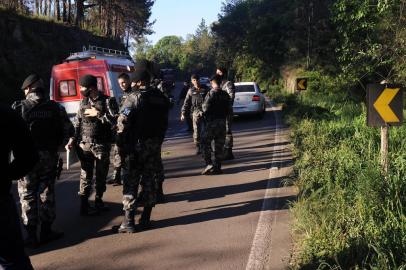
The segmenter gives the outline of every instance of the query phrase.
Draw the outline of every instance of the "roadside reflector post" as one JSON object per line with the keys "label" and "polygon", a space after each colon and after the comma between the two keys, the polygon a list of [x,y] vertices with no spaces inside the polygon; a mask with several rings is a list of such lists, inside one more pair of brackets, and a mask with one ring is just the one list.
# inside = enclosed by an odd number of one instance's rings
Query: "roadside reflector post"
{"label": "roadside reflector post", "polygon": [[389,132],[389,128],[386,124],[386,126],[381,127],[381,165],[384,172],[386,175],[388,172],[388,156]]}
{"label": "roadside reflector post", "polygon": [[386,179],[389,166],[388,154],[389,144],[389,126],[400,126],[403,122],[403,90],[402,86],[394,84],[387,84],[385,81],[380,84],[371,84],[367,85],[367,126],[374,127],[381,127],[381,137],[380,164]]}

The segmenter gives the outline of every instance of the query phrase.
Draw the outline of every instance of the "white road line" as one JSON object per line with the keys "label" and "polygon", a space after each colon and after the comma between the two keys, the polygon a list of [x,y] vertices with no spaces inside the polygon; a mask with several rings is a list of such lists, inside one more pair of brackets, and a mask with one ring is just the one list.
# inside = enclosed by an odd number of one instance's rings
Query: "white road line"
{"label": "white road line", "polygon": [[[272,242],[272,228],[275,226],[277,217],[276,216],[275,211],[268,211],[265,209],[270,209],[273,201],[267,199],[270,198],[271,189],[273,178],[278,175],[278,167],[274,166],[277,157],[275,155],[272,159],[270,168],[269,177],[260,214],[248,261],[246,266],[246,270],[251,270],[266,269],[267,267],[266,263],[271,253],[270,249]],[[275,151],[280,139],[278,135],[280,128],[279,124],[279,120],[275,115],[275,124],[276,130],[274,134],[274,139],[273,143],[272,152]],[[278,188],[273,191],[274,195],[279,192]]]}

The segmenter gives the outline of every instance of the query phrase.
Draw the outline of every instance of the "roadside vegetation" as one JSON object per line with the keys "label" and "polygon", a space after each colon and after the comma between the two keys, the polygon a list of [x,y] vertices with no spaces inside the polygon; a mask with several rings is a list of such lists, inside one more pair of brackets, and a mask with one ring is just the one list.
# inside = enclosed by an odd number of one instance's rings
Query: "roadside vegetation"
{"label": "roadside vegetation", "polygon": [[295,168],[297,179],[296,184],[300,191],[297,202],[292,203],[292,210],[295,218],[294,235],[296,241],[293,267],[301,269],[406,269],[406,219],[405,214],[406,192],[406,145],[405,140],[406,130],[405,126],[390,129],[390,169],[386,176],[379,167],[380,135],[379,129],[366,127],[366,108],[364,103],[352,100],[343,91],[346,86],[330,77],[324,77],[319,74],[310,74],[311,78],[310,89],[299,97],[292,96],[286,99],[286,120],[291,126],[296,159]]}
{"label": "roadside vegetation", "polygon": [[[383,1],[344,0],[330,1],[302,0],[280,1],[228,1],[217,24],[212,27],[218,48],[217,60],[232,66],[236,80],[257,80],[277,103],[283,103],[285,121],[291,126],[295,157],[295,180],[299,193],[297,201],[292,203],[292,212],[295,218],[294,229],[295,248],[291,265],[293,269],[406,269],[406,140],[406,126],[390,128],[389,153],[390,167],[387,176],[379,167],[380,145],[380,129],[366,127],[366,83],[378,83],[383,80],[404,84],[406,80],[406,16],[406,2],[399,0]],[[284,93],[289,77],[309,77],[309,89],[298,95]],[[294,74],[284,73],[284,70],[295,70]]]}

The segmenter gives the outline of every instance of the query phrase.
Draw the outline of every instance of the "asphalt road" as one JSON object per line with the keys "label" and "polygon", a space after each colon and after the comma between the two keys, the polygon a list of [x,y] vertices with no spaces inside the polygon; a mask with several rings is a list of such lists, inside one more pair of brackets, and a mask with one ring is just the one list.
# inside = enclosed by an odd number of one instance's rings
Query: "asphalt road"
{"label": "asphalt road", "polygon": [[223,168],[224,174],[217,176],[202,176],[200,173],[204,167],[203,158],[195,155],[191,135],[186,132],[185,125],[179,121],[179,105],[171,110],[170,125],[163,149],[163,154],[166,177],[164,188],[167,198],[167,203],[158,205],[153,211],[154,229],[134,234],[115,234],[111,228],[122,221],[121,187],[108,186],[104,199],[111,210],[96,217],[79,217],[79,199],[77,195],[79,180],[79,170],[77,165],[68,171],[64,171],[61,179],[57,183],[57,219],[54,227],[65,232],[64,238],[34,250],[27,250],[36,269],[226,269],[283,269],[288,265],[291,243],[289,230],[290,222],[287,203],[295,199],[293,187],[282,187],[284,175],[288,175],[292,161],[289,149],[288,131],[280,122],[280,111],[270,106],[263,119],[247,118],[236,118],[233,126],[235,146],[234,150],[235,160],[224,162]]}

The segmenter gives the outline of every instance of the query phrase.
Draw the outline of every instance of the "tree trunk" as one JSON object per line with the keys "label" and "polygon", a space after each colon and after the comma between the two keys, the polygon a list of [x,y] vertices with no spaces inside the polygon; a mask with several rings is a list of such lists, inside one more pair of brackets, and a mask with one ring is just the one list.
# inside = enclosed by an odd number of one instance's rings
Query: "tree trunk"
{"label": "tree trunk", "polygon": [[107,5],[105,11],[106,20],[105,23],[105,34],[107,37],[111,37],[112,33],[111,24],[111,1],[109,0],[107,0]]}
{"label": "tree trunk", "polygon": [[75,26],[79,26],[78,27],[82,25],[84,13],[84,0],[77,0],[76,3],[76,15]]}
{"label": "tree trunk", "polygon": [[43,13],[43,0],[39,0],[39,15],[42,15]]}
{"label": "tree trunk", "polygon": [[114,39],[117,39],[118,31],[118,19],[117,12],[115,12],[114,19]]}
{"label": "tree trunk", "polygon": [[102,19],[102,10],[103,12],[102,0],[98,0],[98,16],[99,14],[98,22],[99,28],[102,29],[103,20]]}
{"label": "tree trunk", "polygon": [[47,16],[48,10],[48,4],[47,0],[44,0],[43,15],[46,16]]}
{"label": "tree trunk", "polygon": [[55,0],[55,8],[57,20],[60,21],[61,17],[60,14],[61,16],[60,11],[60,0]]}
{"label": "tree trunk", "polygon": [[68,23],[71,23],[72,19],[71,21],[71,13],[72,9],[71,0],[68,0],[68,20],[67,18]]}
{"label": "tree trunk", "polygon": [[67,22],[67,0],[62,0],[62,20],[63,22]]}
{"label": "tree trunk", "polygon": [[129,42],[130,34],[129,29],[125,32],[126,34],[126,49],[130,48],[129,47]]}
{"label": "tree trunk", "polygon": [[52,17],[52,5],[51,0],[49,0],[47,1],[48,11],[48,17]]}
{"label": "tree trunk", "polygon": [[39,2],[40,1],[36,0],[34,2],[34,15],[39,15],[40,11],[39,13]]}

